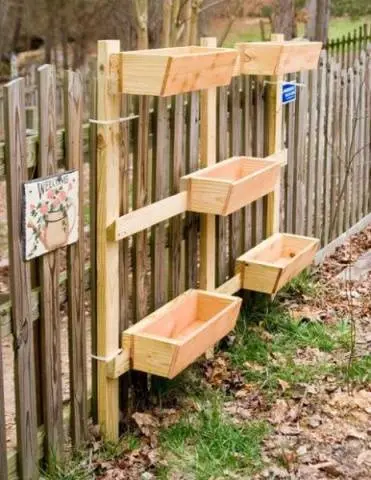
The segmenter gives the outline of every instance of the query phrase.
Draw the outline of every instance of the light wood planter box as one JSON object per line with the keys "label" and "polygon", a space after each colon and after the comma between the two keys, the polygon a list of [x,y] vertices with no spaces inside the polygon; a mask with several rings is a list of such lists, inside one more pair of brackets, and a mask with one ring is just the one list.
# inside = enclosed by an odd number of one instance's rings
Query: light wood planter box
{"label": "light wood planter box", "polygon": [[266,158],[234,157],[181,178],[182,189],[188,191],[188,204],[187,208],[189,211],[227,216],[232,213],[272,191],[279,177],[284,151]]}
{"label": "light wood planter box", "polygon": [[311,264],[318,249],[319,245],[319,240],[315,238],[286,234],[277,233],[270,237],[237,259],[236,272],[241,273],[242,279],[242,288],[250,290],[272,294],[276,294],[282,287],[309,265]]}
{"label": "light wood planter box", "polygon": [[219,86],[229,85],[238,54],[236,50],[232,49],[202,47],[196,46],[188,46],[159,49],[124,52],[120,52],[121,70],[121,93],[161,96],[172,95]]}
{"label": "light wood planter box", "polygon": [[295,72],[316,69],[317,67],[322,46],[322,42],[314,42],[304,41],[290,42],[261,42],[237,43],[236,46],[240,54],[239,61],[241,74],[256,75],[282,75]]}
{"label": "light wood planter box", "polygon": [[129,350],[133,369],[169,378],[173,378],[193,362],[209,348],[226,335],[234,328],[241,305],[241,298],[198,290],[189,290],[153,313],[123,333],[123,348]]}

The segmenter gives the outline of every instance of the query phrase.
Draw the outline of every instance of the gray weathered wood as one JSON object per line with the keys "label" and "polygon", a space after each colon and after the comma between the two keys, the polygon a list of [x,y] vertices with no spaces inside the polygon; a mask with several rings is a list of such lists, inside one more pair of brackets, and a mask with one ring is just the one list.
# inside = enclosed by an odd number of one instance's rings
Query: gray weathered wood
{"label": "gray weathered wood", "polygon": [[[46,457],[51,465],[61,458],[63,447],[62,387],[60,337],[59,280],[59,250],[48,253],[39,258],[40,286],[40,301],[41,363],[42,383]],[[39,119],[40,131],[39,164],[38,175],[44,177],[57,173],[56,148],[56,81],[54,68],[48,64],[39,68]]]}
{"label": "gray weathered wood", "polygon": [[[168,158],[168,143],[167,138],[168,134],[169,122],[166,98],[156,98],[156,112],[154,130],[155,128],[154,143],[154,152],[152,174],[152,202],[162,199],[166,196],[166,188],[168,180],[168,172],[169,170],[167,162]],[[164,273],[165,259],[166,236],[165,221],[152,227],[151,232],[151,250],[152,290],[152,311],[163,305],[167,299],[166,277]]]}
{"label": "gray weathered wood", "polygon": [[346,153],[347,146],[346,127],[348,111],[347,110],[347,75],[345,70],[341,71],[340,90],[340,128],[339,151],[339,173],[338,171],[339,179],[338,196],[339,200],[337,226],[337,234],[338,236],[344,232],[347,228],[345,224],[345,217],[344,213],[345,209],[345,202],[348,202],[346,188],[346,162],[347,158]]}
{"label": "gray weathered wood", "polygon": [[8,480],[7,455],[6,429],[5,417],[4,396],[4,382],[3,369],[2,346],[1,336],[0,339],[0,480]]}
{"label": "gray weathered wood", "polygon": [[[216,216],[216,281],[217,285],[223,284],[229,276],[228,253],[228,218],[220,216]],[[218,91],[217,116],[217,162],[222,161],[227,159],[229,155],[228,134],[228,91],[227,87],[221,87]]]}
{"label": "gray weathered wood", "polygon": [[[170,162],[170,195],[178,193],[180,186],[180,178],[182,174],[182,163],[184,147],[184,99],[183,95],[178,95],[173,99],[172,120],[170,131],[172,132]],[[179,274],[181,270],[181,253],[182,227],[181,216],[179,215],[170,219],[169,228],[169,263],[168,286],[169,298],[173,298],[181,293],[181,279]]]}
{"label": "gray weathered wood", "polygon": [[[252,96],[252,83],[251,76],[245,76],[243,79],[243,113],[242,111],[243,119],[243,154],[250,156],[252,155],[252,138],[253,130],[252,126],[254,121],[253,115]],[[243,250],[246,251],[250,249],[252,245],[252,209],[251,205],[247,205],[244,209],[244,246]]]}
{"label": "gray weathered wood", "polygon": [[[187,128],[186,155],[186,173],[190,173],[198,169],[199,142],[200,116],[200,101],[198,92],[193,92],[189,94],[188,101],[186,119]],[[198,270],[197,261],[194,260],[198,258],[198,235],[199,215],[194,213],[186,213],[185,232],[186,239],[185,246],[185,254],[186,258],[185,263],[185,282],[186,288],[191,288],[196,287],[197,283]]]}
{"label": "gray weathered wood", "polygon": [[83,100],[82,79],[80,74],[69,71],[65,73],[65,108],[64,106],[66,133],[66,163],[68,169],[77,169],[79,173],[79,196],[78,203],[79,207],[78,242],[67,247],[68,308],[69,326],[69,355],[70,377],[71,430],[71,436],[74,447],[79,448],[85,440],[87,435],[87,380],[86,347],[85,301],[84,277],[85,248],[84,235],[84,179],[82,149],[82,128]]}
{"label": "gray weathered wood", "polygon": [[24,94],[24,79],[18,79],[4,86],[5,96],[5,129],[6,141],[7,183],[8,232],[9,244],[9,262],[12,273],[10,277],[10,288],[12,304],[12,328],[14,336],[16,417],[18,460],[19,475],[25,480],[38,479],[36,399],[33,328],[31,314],[30,289],[31,289],[30,264],[23,262],[22,239],[22,182],[27,181],[26,158],[25,125]]}
{"label": "gray weathered wood", "polygon": [[318,78],[318,70],[314,70],[309,73],[308,95],[309,111],[308,140],[308,159],[307,168],[306,191],[306,235],[311,236],[313,235],[315,195],[315,169],[316,161],[315,163],[318,137],[317,130],[317,118]]}

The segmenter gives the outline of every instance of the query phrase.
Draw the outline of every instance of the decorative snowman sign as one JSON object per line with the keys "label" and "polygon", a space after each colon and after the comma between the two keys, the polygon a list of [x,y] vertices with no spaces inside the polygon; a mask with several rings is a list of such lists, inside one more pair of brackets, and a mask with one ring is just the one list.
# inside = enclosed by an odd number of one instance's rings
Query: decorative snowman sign
{"label": "decorative snowman sign", "polygon": [[26,261],[61,247],[74,243],[78,240],[78,225],[79,213],[78,209],[79,183],[78,179],[79,173],[76,169],[60,174],[23,183],[24,216],[23,221],[24,243],[24,257]]}

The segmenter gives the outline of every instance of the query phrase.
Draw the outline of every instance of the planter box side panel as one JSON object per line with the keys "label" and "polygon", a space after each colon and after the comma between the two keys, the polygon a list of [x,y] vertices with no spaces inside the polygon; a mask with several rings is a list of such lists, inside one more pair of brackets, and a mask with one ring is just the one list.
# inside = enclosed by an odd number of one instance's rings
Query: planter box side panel
{"label": "planter box side panel", "polygon": [[232,187],[230,196],[225,210],[223,214],[228,215],[260,198],[269,193],[274,189],[281,167],[278,165],[262,173],[253,178],[247,178]]}
{"label": "planter box side panel", "polygon": [[222,215],[225,204],[230,191],[231,185],[230,183],[199,178],[191,178],[188,183],[189,193],[188,209],[194,212],[215,214],[216,215]]}
{"label": "planter box side panel", "polygon": [[280,75],[293,72],[311,70],[317,68],[322,44],[317,42],[301,44],[298,42],[297,44],[293,43],[284,46],[277,65],[276,74]]}
{"label": "planter box side panel", "polygon": [[277,292],[292,279],[295,277],[311,264],[319,247],[319,243],[313,241],[313,245],[308,250],[307,248],[296,256],[293,261],[284,268],[280,277],[277,283],[276,292]]}
{"label": "planter box side panel", "polygon": [[271,294],[275,291],[275,288],[282,270],[281,268],[271,266],[267,266],[254,263],[241,263],[237,262],[237,272],[242,272],[242,288],[248,290]]}
{"label": "planter box side panel", "polygon": [[160,96],[162,92],[168,64],[168,57],[159,55],[138,55],[121,53],[122,64],[121,67],[121,93],[144,95],[151,95]]}
{"label": "planter box side panel", "polygon": [[228,307],[222,312],[217,315],[204,326],[195,336],[188,338],[178,351],[171,368],[169,377],[173,378],[187,367],[203,354],[212,346],[224,337],[235,327],[241,304],[241,302],[235,302]]}
{"label": "planter box side panel", "polygon": [[242,74],[259,75],[273,75],[277,67],[282,46],[275,45],[271,45],[267,42],[266,44],[261,44],[257,45],[251,44],[242,44],[238,46],[240,53],[240,66]]}
{"label": "planter box side panel", "polygon": [[179,347],[171,343],[166,342],[166,340],[147,338],[144,336],[134,335],[132,341],[132,350],[131,352],[133,369],[161,376],[168,378],[170,373],[170,367],[173,359],[176,355],[176,351]]}
{"label": "planter box side panel", "polygon": [[170,60],[170,64],[165,81],[162,96],[168,96],[178,94],[183,92],[187,92],[205,89],[216,86],[228,85],[230,83],[236,58],[236,54],[232,52],[205,55],[179,57],[175,57]]}

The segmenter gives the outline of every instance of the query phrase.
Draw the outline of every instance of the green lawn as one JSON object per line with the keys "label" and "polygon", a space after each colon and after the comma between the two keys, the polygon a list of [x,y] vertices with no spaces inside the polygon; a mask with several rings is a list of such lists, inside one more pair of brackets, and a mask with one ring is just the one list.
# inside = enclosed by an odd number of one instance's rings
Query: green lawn
{"label": "green lawn", "polygon": [[[354,29],[357,29],[365,23],[371,23],[371,16],[366,16],[361,18],[354,20],[349,17],[332,18],[330,21],[329,34],[329,39],[336,39],[349,33],[353,33]],[[261,40],[259,23],[248,25],[247,24],[245,32],[241,32],[241,28],[239,25],[238,29],[232,29],[225,42],[225,47],[232,47],[237,42],[254,41]],[[303,35],[304,31],[304,24],[299,24],[299,35]],[[269,28],[266,24],[266,32],[269,33]]]}

